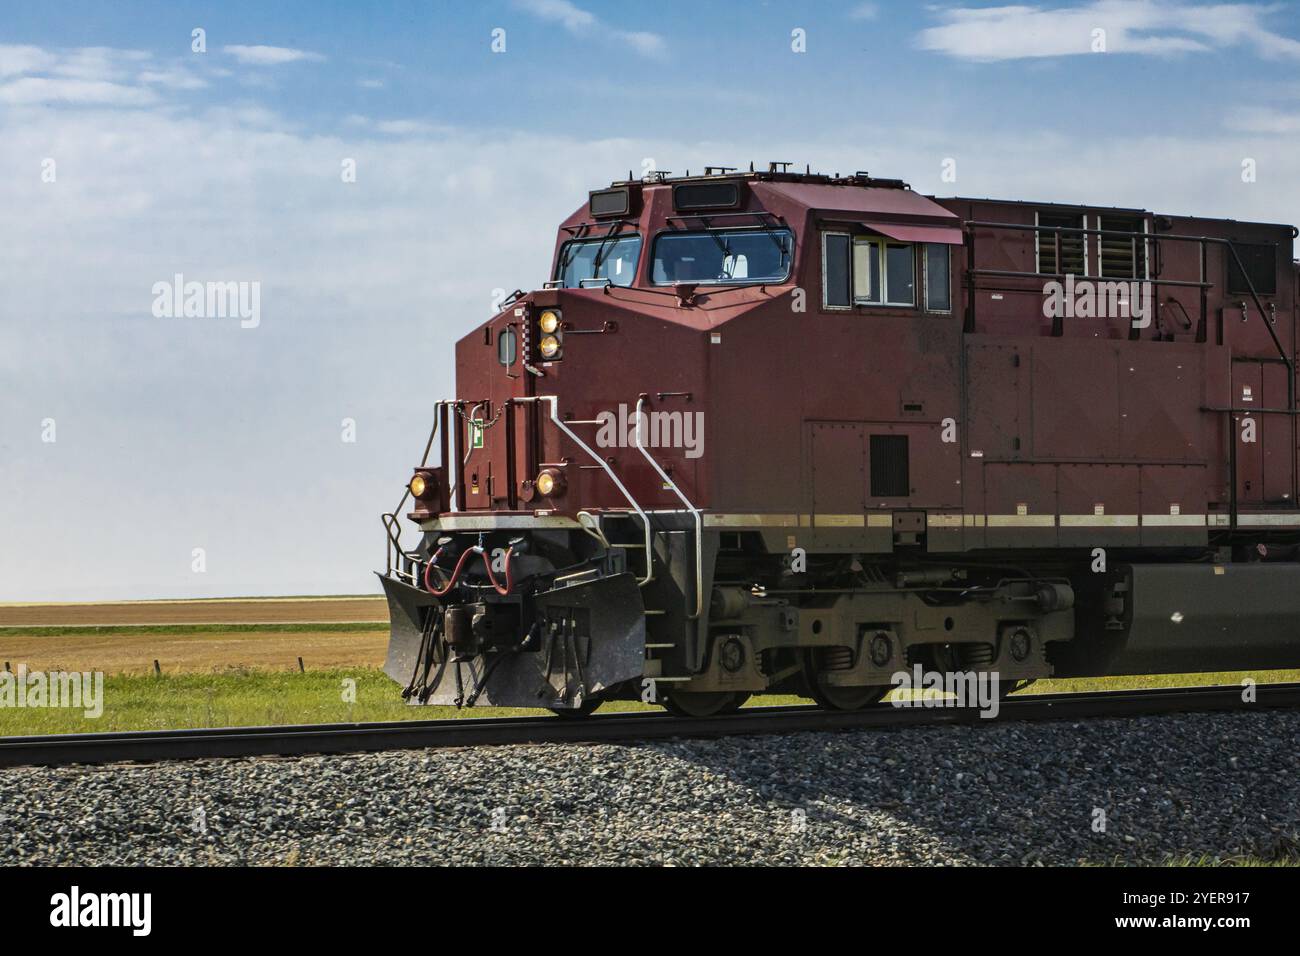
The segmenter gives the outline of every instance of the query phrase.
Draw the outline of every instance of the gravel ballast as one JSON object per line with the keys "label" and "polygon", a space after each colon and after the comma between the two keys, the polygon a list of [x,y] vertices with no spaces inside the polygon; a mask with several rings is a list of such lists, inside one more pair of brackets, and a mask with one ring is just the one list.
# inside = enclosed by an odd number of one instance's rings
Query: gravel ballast
{"label": "gravel ballast", "polygon": [[1186,856],[1296,859],[1300,845],[1300,713],[1280,711],[1169,716],[1077,723],[1047,722],[588,746],[524,746],[294,759],[216,760],[152,766],[0,770],[0,865],[26,864],[942,864],[1161,863]]}

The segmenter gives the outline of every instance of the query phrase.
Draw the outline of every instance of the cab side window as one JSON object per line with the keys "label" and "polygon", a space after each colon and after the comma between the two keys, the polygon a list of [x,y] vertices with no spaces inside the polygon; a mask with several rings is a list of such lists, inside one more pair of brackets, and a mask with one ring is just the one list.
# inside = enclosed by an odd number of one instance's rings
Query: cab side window
{"label": "cab side window", "polygon": [[823,304],[829,308],[850,308],[853,304],[852,271],[850,267],[851,237],[846,233],[823,233],[823,267],[824,289]]}
{"label": "cab side window", "polygon": [[882,236],[827,232],[823,236],[823,306],[829,309],[850,309],[856,306],[916,307],[918,303],[918,266],[924,270],[925,306],[930,311],[951,312],[948,246],[940,244],[915,244],[896,241]]}

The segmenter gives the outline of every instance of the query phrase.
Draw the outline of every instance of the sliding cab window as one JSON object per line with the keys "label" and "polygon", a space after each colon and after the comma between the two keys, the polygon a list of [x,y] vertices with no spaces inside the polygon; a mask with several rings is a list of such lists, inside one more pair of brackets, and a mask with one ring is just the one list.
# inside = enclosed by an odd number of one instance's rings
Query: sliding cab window
{"label": "sliding cab window", "polygon": [[950,269],[950,245],[931,243],[925,245],[924,268],[925,307],[927,311],[947,313],[952,311]]}
{"label": "sliding cab window", "polygon": [[653,249],[652,280],[655,284],[694,283],[706,285],[774,284],[784,282],[790,275],[794,244],[792,231],[785,229],[745,228],[663,233],[656,238]]}
{"label": "sliding cab window", "polygon": [[917,282],[918,262],[924,271],[926,308],[932,311],[950,311],[949,250],[945,244],[911,244],[875,236],[855,236],[845,233],[823,233],[823,252],[824,305],[828,308],[850,308],[854,306],[917,307]]}
{"label": "sliding cab window", "polygon": [[565,243],[561,249],[556,278],[565,289],[608,283],[617,286],[630,286],[634,280],[641,247],[641,236],[629,234],[622,237],[576,240]]}

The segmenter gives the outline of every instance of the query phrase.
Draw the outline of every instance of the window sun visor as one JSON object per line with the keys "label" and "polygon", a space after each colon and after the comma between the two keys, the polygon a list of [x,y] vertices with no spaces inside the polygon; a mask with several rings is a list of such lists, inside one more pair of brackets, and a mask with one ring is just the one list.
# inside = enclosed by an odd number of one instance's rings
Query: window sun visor
{"label": "window sun visor", "polygon": [[955,245],[963,244],[963,234],[961,228],[933,225],[918,225],[876,222],[864,222],[863,225],[889,238],[911,243],[931,243]]}

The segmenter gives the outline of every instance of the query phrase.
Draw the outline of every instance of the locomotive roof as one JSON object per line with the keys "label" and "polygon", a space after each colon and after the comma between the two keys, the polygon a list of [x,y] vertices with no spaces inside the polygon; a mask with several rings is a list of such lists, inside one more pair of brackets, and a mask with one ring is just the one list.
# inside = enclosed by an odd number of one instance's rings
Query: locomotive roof
{"label": "locomotive roof", "polygon": [[[756,195],[784,200],[794,205],[821,212],[854,216],[865,214],[955,222],[959,217],[928,197],[914,191],[903,180],[879,178],[861,171],[849,175],[794,172],[772,168],[766,171],[737,171],[722,167],[706,167],[706,173],[699,175],[672,176],[669,172],[654,171],[646,178],[614,181],[609,188],[653,189],[658,186],[675,187],[682,184],[731,182],[747,182]],[[572,218],[583,218],[582,209]],[[789,165],[777,163],[772,167]]]}
{"label": "locomotive roof", "polygon": [[802,173],[775,167],[789,167],[790,163],[771,163],[767,171],[756,171],[752,165],[747,173],[730,167],[706,167],[705,173],[692,176],[689,172],[682,176],[673,176],[670,171],[653,171],[641,179],[634,179],[629,171],[629,179],[612,182],[611,188],[629,185],[654,185],[670,183],[675,184],[686,182],[713,182],[727,180],[741,180],[769,182],[820,184],[875,187],[910,190],[910,186],[902,180],[874,177],[864,171],[858,171],[850,175],[812,173],[809,169]]}
{"label": "locomotive roof", "polygon": [[[642,189],[665,185],[743,181],[798,205],[817,211],[853,215],[870,214],[957,221],[960,217],[940,203],[981,203],[1074,211],[1107,212],[1128,215],[1153,215],[1152,210],[1136,207],[1110,206],[1093,203],[1049,202],[966,196],[932,197],[915,192],[904,180],[874,177],[862,170],[847,175],[812,173],[809,166],[802,172],[789,170],[790,163],[770,163],[767,170],[756,170],[751,163],[748,172],[729,167],[707,166],[702,174],[674,176],[670,171],[653,171],[645,177],[614,181],[609,188],[630,187]],[[1283,228],[1297,232],[1296,227],[1283,223],[1264,223],[1182,214],[1162,214],[1169,218]],[[586,218],[582,208],[565,223]]]}

